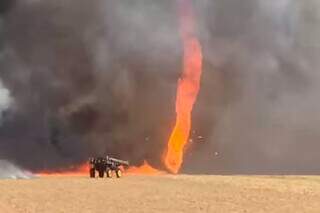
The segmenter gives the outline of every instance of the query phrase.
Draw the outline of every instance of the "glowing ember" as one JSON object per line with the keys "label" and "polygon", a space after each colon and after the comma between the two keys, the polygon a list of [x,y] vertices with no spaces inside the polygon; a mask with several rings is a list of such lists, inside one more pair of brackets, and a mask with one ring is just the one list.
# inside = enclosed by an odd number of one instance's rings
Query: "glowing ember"
{"label": "glowing ember", "polygon": [[191,125],[191,113],[199,91],[202,71],[202,51],[200,43],[195,34],[194,21],[194,17],[190,0],[179,0],[180,14],[180,26],[181,36],[183,40],[184,52],[183,72],[181,77],[178,82],[176,105],[176,123],[170,137],[164,159],[165,165],[169,171],[175,174],[178,172],[182,164],[184,149],[189,137]]}
{"label": "glowing ember", "polygon": [[144,164],[142,166],[138,167],[131,167],[127,170],[124,172],[131,174],[135,174],[152,175],[156,175],[165,174],[165,172],[158,170],[152,167],[145,161],[144,160]]}

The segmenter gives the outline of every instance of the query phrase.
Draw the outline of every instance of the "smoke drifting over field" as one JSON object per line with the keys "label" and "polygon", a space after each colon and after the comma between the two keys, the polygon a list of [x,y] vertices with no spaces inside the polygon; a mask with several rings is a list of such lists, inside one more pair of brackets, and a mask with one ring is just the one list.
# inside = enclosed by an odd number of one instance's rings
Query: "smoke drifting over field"
{"label": "smoke drifting over field", "polygon": [[0,179],[28,179],[33,177],[33,175],[29,172],[25,171],[22,169],[9,162],[4,160],[0,160]]}
{"label": "smoke drifting over field", "polygon": [[[175,120],[174,104],[177,80],[181,71],[182,49],[175,1],[125,0],[95,0],[91,1],[81,0],[17,0],[14,5],[0,3],[0,78],[4,85],[0,87],[0,112],[4,109],[0,130],[0,158],[6,158],[30,169],[59,168],[81,162],[91,155],[100,155],[108,153],[139,163],[146,159],[155,165],[161,165],[160,158]],[[275,171],[290,172],[320,172],[318,149],[320,121],[317,115],[320,111],[319,90],[320,76],[318,72],[320,51],[319,4],[316,0],[303,1],[293,0],[209,0],[194,2],[198,20],[198,32],[204,52],[204,66],[201,92],[193,116],[194,142],[190,144],[184,171],[201,172],[225,171],[242,172]]]}

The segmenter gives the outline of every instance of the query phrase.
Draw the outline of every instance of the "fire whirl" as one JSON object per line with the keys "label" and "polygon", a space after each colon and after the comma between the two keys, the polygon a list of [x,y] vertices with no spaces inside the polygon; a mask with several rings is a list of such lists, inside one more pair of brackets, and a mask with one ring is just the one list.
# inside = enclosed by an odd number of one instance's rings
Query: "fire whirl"
{"label": "fire whirl", "polygon": [[195,20],[192,8],[192,4],[190,0],[179,0],[180,16],[180,31],[183,42],[184,52],[182,77],[179,79],[178,83],[176,103],[176,123],[169,140],[164,158],[165,165],[169,171],[175,174],[178,173],[183,161],[184,148],[187,143],[190,134],[191,124],[191,113],[199,91],[202,71],[202,51],[200,43],[198,39],[195,35],[195,29],[194,24]]}
{"label": "fire whirl", "polygon": [[[180,32],[184,48],[183,65],[183,70],[177,85],[176,110],[176,123],[170,137],[165,151],[163,157],[163,161],[168,171],[174,174],[178,173],[183,161],[184,148],[189,138],[191,127],[191,116],[193,107],[199,93],[202,70],[202,49],[199,41],[195,34],[195,18],[193,12],[191,0],[178,0],[180,23]],[[89,169],[87,163],[76,168],[61,170],[63,171],[46,171],[40,172],[39,176],[58,175],[86,175]],[[157,175],[166,174],[166,172],[158,170],[152,167],[146,162],[142,166],[136,167],[131,167],[123,172],[130,174]]]}

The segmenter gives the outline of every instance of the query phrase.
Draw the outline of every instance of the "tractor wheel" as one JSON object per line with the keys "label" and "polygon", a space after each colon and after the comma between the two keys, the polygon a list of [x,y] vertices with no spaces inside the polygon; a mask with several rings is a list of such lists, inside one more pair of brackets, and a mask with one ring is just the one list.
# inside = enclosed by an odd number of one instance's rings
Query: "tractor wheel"
{"label": "tractor wheel", "polygon": [[99,170],[99,177],[102,178],[104,177],[104,171],[103,170]]}
{"label": "tractor wheel", "polygon": [[106,172],[108,178],[112,178],[112,170],[111,169],[107,169]]}
{"label": "tractor wheel", "polygon": [[93,168],[91,168],[89,174],[90,172],[90,178],[95,178],[95,169]]}
{"label": "tractor wheel", "polygon": [[117,168],[116,173],[117,178],[120,178],[122,175],[122,173],[120,169],[118,169]]}

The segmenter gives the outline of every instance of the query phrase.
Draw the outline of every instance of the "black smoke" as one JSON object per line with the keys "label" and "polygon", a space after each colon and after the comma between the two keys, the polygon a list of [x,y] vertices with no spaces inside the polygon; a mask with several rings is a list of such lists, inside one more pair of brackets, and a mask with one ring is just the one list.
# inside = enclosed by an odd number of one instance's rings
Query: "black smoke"
{"label": "black smoke", "polygon": [[181,45],[176,20],[175,5],[170,1],[165,1],[160,4],[144,1],[121,1],[88,1],[84,0],[67,2],[54,0],[50,1],[19,1],[4,18],[3,35],[5,42],[2,52],[1,69],[0,76],[14,101],[11,108],[7,112],[0,130],[1,156],[33,170],[62,168],[85,161],[88,157],[109,154],[119,158],[128,159],[134,164],[139,164],[145,159],[156,165],[161,165],[160,157],[174,119],[175,84],[181,69]]}
{"label": "black smoke", "polygon": [[2,0],[0,3],[0,14],[4,14],[5,13],[12,7],[15,2],[15,0]]}
{"label": "black smoke", "polygon": [[320,52],[319,38],[320,5],[318,1],[312,1],[304,2],[296,0],[266,1],[246,0],[242,1],[228,0],[205,1],[199,8],[199,17],[203,20],[199,30],[205,53],[205,64],[202,89],[194,114],[194,122],[195,136],[200,136],[204,138],[193,143],[186,164],[186,171],[195,172],[236,173],[284,173],[288,174],[301,173],[319,173],[319,127],[320,123],[318,119],[319,109],[319,76],[318,72]]}
{"label": "black smoke", "polygon": [[[60,0],[19,0],[15,1],[2,1],[0,8],[2,14],[0,24],[0,77],[11,98],[10,107],[2,112],[0,132],[0,157],[13,161],[24,167],[34,170],[63,168],[85,161],[88,156],[110,154],[120,158],[128,159],[134,164],[140,164],[144,159],[161,168],[161,156],[175,120],[175,103],[176,83],[181,71],[182,50],[178,23],[176,2],[171,0],[156,1],[144,0],[95,0],[91,1],[81,0],[66,1]],[[206,0],[194,2],[197,20],[198,34],[204,50],[204,66],[201,91],[193,115],[192,143],[188,146],[184,172],[232,172],[236,173],[251,172],[315,173],[320,171],[318,154],[319,122],[317,116],[320,105],[318,94],[319,77],[317,70],[319,63],[319,32],[318,28],[320,5],[314,0],[303,2],[296,0]]]}

